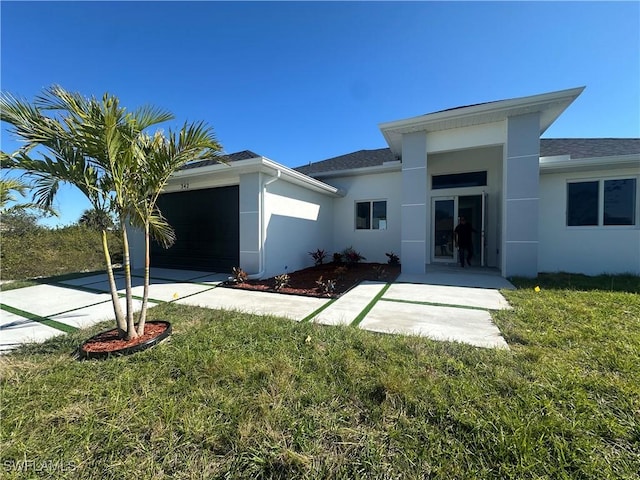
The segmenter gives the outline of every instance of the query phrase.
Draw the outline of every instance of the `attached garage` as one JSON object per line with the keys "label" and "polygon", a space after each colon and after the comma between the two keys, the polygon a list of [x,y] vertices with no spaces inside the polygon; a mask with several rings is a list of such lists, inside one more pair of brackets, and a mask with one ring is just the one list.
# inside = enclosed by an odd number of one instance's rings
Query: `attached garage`
{"label": "attached garage", "polygon": [[158,198],[158,206],[176,233],[176,242],[171,248],[165,249],[153,241],[151,248],[151,264],[156,267],[173,268],[221,272],[230,272],[233,266],[239,265],[239,185],[223,187],[165,193]]}
{"label": "attached garage", "polygon": [[[176,243],[167,250],[152,241],[150,254],[152,267],[196,270],[229,274],[234,266],[240,267],[250,275],[263,278],[306,267],[312,262],[307,252],[319,248],[328,249],[331,243],[333,216],[332,200],[343,195],[338,189],[249,151],[242,151],[219,158],[190,164],[173,174],[158,201],[158,206],[176,233]],[[144,266],[144,234],[139,228],[130,228],[131,268],[140,269]]]}

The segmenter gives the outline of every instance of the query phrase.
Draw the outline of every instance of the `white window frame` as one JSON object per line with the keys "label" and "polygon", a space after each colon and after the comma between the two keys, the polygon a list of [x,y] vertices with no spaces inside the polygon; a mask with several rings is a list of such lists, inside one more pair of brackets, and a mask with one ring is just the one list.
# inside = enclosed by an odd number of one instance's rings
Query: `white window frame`
{"label": "white window frame", "polygon": [[[384,231],[389,229],[388,220],[388,201],[385,197],[380,199],[368,199],[356,200],[354,203],[354,231]],[[385,228],[373,228],[373,202],[385,202],[385,209],[386,213],[385,222]],[[357,224],[358,212],[358,205],[364,203],[369,203],[369,228],[358,228]]]}
{"label": "white window frame", "polygon": [[[635,229],[639,228],[640,192],[640,184],[638,176],[630,175],[619,175],[621,176],[601,177],[575,178],[566,180],[565,195],[565,227],[569,229]],[[605,181],[615,181],[618,180],[635,180],[635,198],[633,225],[604,225],[604,202],[605,198],[604,185]],[[569,213],[568,209],[569,205],[568,189],[568,185],[574,183],[588,183],[590,182],[598,182],[598,198],[597,225],[568,225]]]}

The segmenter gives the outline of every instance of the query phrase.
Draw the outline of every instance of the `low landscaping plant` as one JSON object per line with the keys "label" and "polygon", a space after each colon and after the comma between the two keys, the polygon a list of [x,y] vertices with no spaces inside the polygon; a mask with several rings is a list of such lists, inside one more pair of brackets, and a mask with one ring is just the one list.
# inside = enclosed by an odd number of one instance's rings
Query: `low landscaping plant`
{"label": "low landscaping plant", "polygon": [[385,279],[387,277],[387,273],[386,270],[383,265],[378,265],[373,267],[376,279],[379,280]]}
{"label": "low landscaping plant", "polygon": [[327,256],[326,250],[318,249],[314,252],[308,252],[310,256],[312,256],[314,263],[316,266],[321,265],[323,264],[324,260]]}
{"label": "low landscaping plant", "polygon": [[290,280],[290,276],[286,273],[282,274],[274,277],[275,284],[274,287],[275,290],[278,291],[285,287],[289,286]]}
{"label": "low landscaping plant", "polygon": [[400,261],[399,256],[392,252],[388,252],[384,254],[388,257],[388,262],[386,262],[390,265],[399,265],[400,263]]}
{"label": "low landscaping plant", "polygon": [[229,279],[235,283],[243,283],[247,281],[248,277],[248,275],[242,268],[238,267],[233,267],[232,270],[232,277]]}
{"label": "low landscaping plant", "polygon": [[341,264],[343,261],[343,254],[339,252],[335,252],[334,254],[333,252],[333,263],[336,264]]}
{"label": "low landscaping plant", "polygon": [[316,282],[316,283],[320,292],[324,294],[330,294],[334,292],[336,287],[336,281],[331,279],[324,280],[322,275]]}
{"label": "low landscaping plant", "polygon": [[342,254],[347,264],[352,265],[360,262],[367,259],[352,247],[350,246],[343,251]]}

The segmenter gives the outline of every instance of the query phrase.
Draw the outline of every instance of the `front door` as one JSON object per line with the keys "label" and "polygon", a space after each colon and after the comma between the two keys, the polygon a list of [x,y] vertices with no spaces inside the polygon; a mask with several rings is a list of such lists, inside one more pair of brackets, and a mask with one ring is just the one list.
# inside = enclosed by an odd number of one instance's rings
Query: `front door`
{"label": "front door", "polygon": [[432,261],[450,263],[455,262],[454,238],[456,204],[456,197],[442,197],[433,200],[433,220],[432,237],[433,241],[432,248]]}
{"label": "front door", "polygon": [[486,192],[479,195],[440,197],[433,199],[432,252],[432,262],[456,263],[458,259],[454,244],[454,230],[459,222],[460,217],[465,217],[466,221],[471,224],[474,230],[472,238],[473,248],[473,254],[472,265],[486,266],[486,240],[485,236],[486,228]]}

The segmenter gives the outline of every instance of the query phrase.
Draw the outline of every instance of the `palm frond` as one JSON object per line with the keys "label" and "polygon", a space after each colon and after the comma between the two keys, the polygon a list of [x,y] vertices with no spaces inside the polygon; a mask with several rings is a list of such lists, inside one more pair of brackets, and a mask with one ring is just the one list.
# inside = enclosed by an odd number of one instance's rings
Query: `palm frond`
{"label": "palm frond", "polygon": [[152,214],[148,216],[150,234],[151,238],[160,244],[164,248],[169,248],[175,243],[176,239],[175,231],[167,221],[165,217],[161,214],[160,210],[156,208]]}
{"label": "palm frond", "polygon": [[149,105],[145,105],[132,112],[131,117],[139,131],[141,132],[154,125],[174,119],[174,115],[168,111]]}
{"label": "palm frond", "polygon": [[28,185],[19,179],[15,178],[2,178],[0,181],[0,208],[4,208],[9,202],[16,202],[17,200],[16,196],[11,192],[14,192],[21,196],[24,196],[27,189],[28,189]]}
{"label": "palm frond", "polygon": [[59,188],[60,182],[57,178],[43,174],[34,174],[33,201],[42,208],[51,210],[55,196]]}

